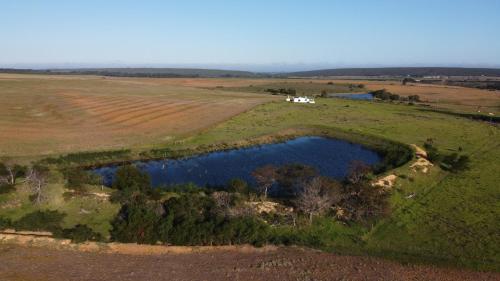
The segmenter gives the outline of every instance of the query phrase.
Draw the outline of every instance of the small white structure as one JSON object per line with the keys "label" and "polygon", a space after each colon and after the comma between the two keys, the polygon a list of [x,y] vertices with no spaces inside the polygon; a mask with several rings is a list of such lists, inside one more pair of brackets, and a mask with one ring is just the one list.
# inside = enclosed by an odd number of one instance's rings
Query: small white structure
{"label": "small white structure", "polygon": [[295,97],[291,98],[290,96],[287,96],[286,101],[289,102],[300,103],[304,103],[315,104],[315,100],[312,98],[308,98],[307,96],[303,97]]}

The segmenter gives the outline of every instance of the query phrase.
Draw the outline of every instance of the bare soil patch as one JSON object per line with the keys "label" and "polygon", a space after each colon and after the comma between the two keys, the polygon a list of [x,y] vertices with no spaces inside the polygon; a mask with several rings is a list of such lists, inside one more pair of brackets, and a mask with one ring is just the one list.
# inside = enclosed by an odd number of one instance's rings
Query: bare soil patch
{"label": "bare soil patch", "polygon": [[473,272],[457,269],[440,268],[432,266],[414,265],[409,266],[375,258],[344,256],[297,248],[280,248],[274,251],[229,251],[195,252],[174,254],[146,255],[115,254],[25,247],[9,245],[0,245],[0,280],[130,280],[294,280],[454,280],[499,280],[500,275],[496,273]]}

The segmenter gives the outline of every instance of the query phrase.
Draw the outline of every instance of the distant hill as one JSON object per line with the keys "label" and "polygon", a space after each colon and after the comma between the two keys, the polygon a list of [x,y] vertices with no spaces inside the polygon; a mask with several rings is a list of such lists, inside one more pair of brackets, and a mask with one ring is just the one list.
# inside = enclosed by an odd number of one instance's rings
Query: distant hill
{"label": "distant hill", "polygon": [[122,77],[140,77],[163,78],[172,78],[181,77],[190,78],[203,77],[207,78],[236,77],[248,78],[271,77],[320,77],[335,76],[358,77],[397,77],[410,76],[414,77],[435,76],[481,76],[500,77],[500,69],[496,68],[470,68],[448,67],[390,67],[386,68],[346,68],[330,69],[271,74],[269,73],[260,73],[247,71],[208,69],[184,68],[83,68],[61,69],[45,69],[41,70],[29,69],[0,69],[0,73],[20,73],[64,75],[64,74],[95,75]]}
{"label": "distant hill", "polygon": [[92,75],[112,76],[119,77],[151,77],[155,78],[198,77],[262,77],[267,75],[244,71],[209,69],[170,68],[169,68],[82,68],[78,69],[50,69],[44,70],[22,69],[0,69],[0,73],[20,73],[43,74],[52,74],[56,75],[67,74]]}
{"label": "distant hill", "polygon": [[500,77],[500,69],[492,68],[470,68],[448,67],[390,67],[386,68],[348,68],[330,69],[296,72],[286,73],[286,76],[313,77],[324,76],[411,76],[415,77],[434,76],[482,76],[480,75]]}

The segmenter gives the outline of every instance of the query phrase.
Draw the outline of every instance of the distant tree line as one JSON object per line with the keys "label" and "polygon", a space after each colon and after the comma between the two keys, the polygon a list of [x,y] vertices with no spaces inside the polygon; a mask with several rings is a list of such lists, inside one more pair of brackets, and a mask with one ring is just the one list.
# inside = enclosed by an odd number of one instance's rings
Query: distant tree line
{"label": "distant tree line", "polygon": [[283,88],[276,89],[270,88],[269,88],[264,91],[267,92],[268,92],[274,95],[283,95],[296,96],[297,92],[296,93],[296,89],[292,88],[287,88],[289,89]]}
{"label": "distant tree line", "polygon": [[374,96],[373,97],[381,100],[400,101],[419,102],[421,101],[419,96],[417,95],[411,95],[407,97],[401,97],[400,95],[391,93],[385,89],[384,89],[373,91],[370,93]]}

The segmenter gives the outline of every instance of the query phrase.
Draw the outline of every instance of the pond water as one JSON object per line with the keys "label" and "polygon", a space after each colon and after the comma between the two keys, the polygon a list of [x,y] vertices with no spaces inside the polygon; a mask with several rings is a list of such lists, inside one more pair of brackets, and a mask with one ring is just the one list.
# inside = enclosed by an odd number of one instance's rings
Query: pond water
{"label": "pond water", "polygon": [[373,100],[373,95],[370,93],[352,94],[349,93],[345,94],[335,94],[330,96],[334,97],[347,99],[358,100]]}
{"label": "pond water", "polygon": [[[230,180],[236,178],[243,179],[250,183],[255,184],[251,174],[256,168],[269,164],[277,166],[294,163],[298,163],[314,167],[318,170],[321,175],[339,179],[345,178],[351,160],[358,160],[370,165],[377,163],[382,159],[377,153],[357,144],[353,144],[345,141],[314,136],[301,137],[281,143],[269,144],[225,151],[215,152],[174,160],[163,160],[141,161],[133,163],[138,167],[147,172],[151,177],[153,186],[166,186],[185,183],[194,183],[200,186],[210,185],[214,186],[226,184]],[[103,176],[105,185],[111,185],[114,174],[118,166],[114,165],[93,169],[94,172]]]}

